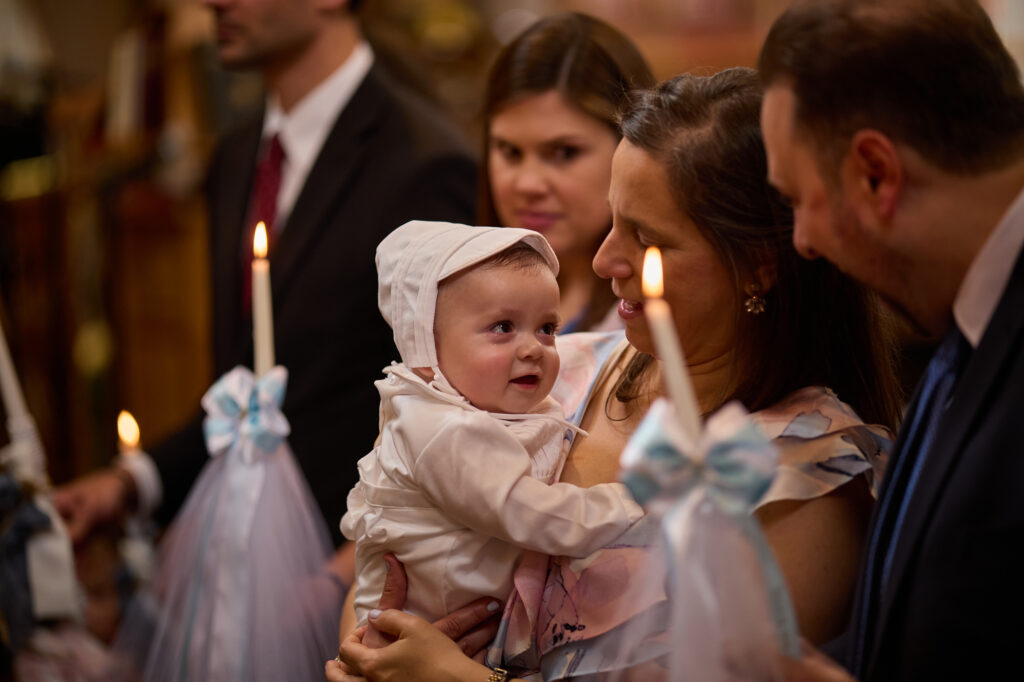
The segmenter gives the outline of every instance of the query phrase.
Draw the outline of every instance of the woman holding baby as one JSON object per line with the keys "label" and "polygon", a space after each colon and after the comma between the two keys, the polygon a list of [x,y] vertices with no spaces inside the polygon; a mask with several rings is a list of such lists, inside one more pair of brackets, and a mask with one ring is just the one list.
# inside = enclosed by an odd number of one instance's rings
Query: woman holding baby
{"label": "woman holding baby", "polygon": [[[590,435],[575,438],[559,480],[586,488],[617,480],[620,453],[654,398],[663,393],[660,368],[644,315],[640,279],[645,247],[659,246],[664,257],[665,289],[703,414],[709,414],[729,400],[740,400],[782,452],[776,480],[754,509],[786,579],[802,634],[816,644],[837,636],[845,623],[867,521],[875,469],[883,464],[889,430],[896,427],[899,400],[885,320],[872,297],[823,261],[803,261],[792,247],[792,212],[766,183],[766,165],[759,127],[761,88],[755,71],[734,68],[709,77],[681,76],[634,96],[622,114],[622,135],[613,159],[609,196],[614,225],[593,261],[594,271],[611,282],[627,341],[592,333],[558,338],[562,377],[554,392],[569,419]],[[600,653],[601,638],[663,599],[658,582],[640,578],[644,547],[619,543],[581,560],[527,553],[520,562],[495,651],[513,675],[551,680],[606,673],[611,665]],[[492,671],[466,657],[458,646],[424,621],[397,611],[370,614],[370,622],[399,641],[375,651],[361,645],[359,630],[342,644],[341,656],[350,669],[370,679],[486,680]],[[538,614],[572,626],[572,637],[553,636],[537,627]],[[332,661],[326,669],[329,680],[357,679]],[[474,625],[479,606],[460,615]]]}

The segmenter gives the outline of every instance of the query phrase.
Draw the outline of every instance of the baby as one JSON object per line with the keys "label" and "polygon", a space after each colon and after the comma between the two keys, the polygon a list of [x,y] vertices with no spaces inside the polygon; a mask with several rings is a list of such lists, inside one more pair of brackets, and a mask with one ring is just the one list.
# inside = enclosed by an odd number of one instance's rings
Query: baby
{"label": "baby", "polygon": [[619,483],[584,488],[557,482],[573,427],[564,420],[560,406],[549,395],[560,367],[554,339],[558,324],[557,258],[541,234],[527,230],[413,221],[393,231],[377,248],[380,310],[392,328],[403,362],[384,369],[386,378],[379,381],[381,434],[375,449],[359,461],[360,480],[350,493],[341,531],[357,543],[354,609],[360,624],[379,600],[385,576],[384,553],[394,552],[408,573],[408,611],[432,621],[482,596],[504,597],[511,592],[511,573],[523,548],[551,555],[583,557],[612,542],[644,514]]}

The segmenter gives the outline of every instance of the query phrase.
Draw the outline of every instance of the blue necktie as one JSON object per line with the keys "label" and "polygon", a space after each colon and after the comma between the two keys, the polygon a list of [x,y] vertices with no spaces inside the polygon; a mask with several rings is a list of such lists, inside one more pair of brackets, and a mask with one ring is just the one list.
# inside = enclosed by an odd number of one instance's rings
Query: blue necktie
{"label": "blue necktie", "polygon": [[865,656],[874,627],[872,621],[877,615],[877,609],[887,585],[900,532],[918,480],[940,422],[951,401],[959,374],[970,351],[969,345],[955,324],[936,351],[926,370],[921,393],[910,420],[905,423],[906,434],[900,454],[895,458],[891,481],[879,503],[879,509],[874,528],[869,541],[863,592],[851,670],[858,677],[864,674]]}

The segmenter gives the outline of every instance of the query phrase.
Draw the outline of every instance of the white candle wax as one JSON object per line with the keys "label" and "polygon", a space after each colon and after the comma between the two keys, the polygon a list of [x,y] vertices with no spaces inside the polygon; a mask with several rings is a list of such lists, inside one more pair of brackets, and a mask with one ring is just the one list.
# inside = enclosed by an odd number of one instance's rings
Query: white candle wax
{"label": "white candle wax", "polygon": [[684,357],[677,337],[669,306],[663,299],[655,298],[644,301],[644,312],[651,330],[667,393],[674,405],[684,432],[690,437],[694,446],[698,442],[701,420],[696,396],[686,368]]}
{"label": "white candle wax", "polygon": [[261,377],[274,366],[274,349],[272,304],[269,262],[266,258],[267,252],[267,238],[264,224],[262,220],[256,227],[254,238],[254,258],[251,265],[252,284],[251,284],[254,342],[254,370],[257,377]]}
{"label": "white candle wax", "polygon": [[13,363],[2,327],[0,327],[0,390],[7,418],[7,429],[10,441],[8,452],[16,476],[21,479],[34,481],[41,486],[48,484],[45,458],[40,438],[33,419],[27,408],[22,389]]}
{"label": "white candle wax", "polygon": [[669,305],[661,298],[664,289],[660,251],[655,247],[649,247],[645,256],[642,275],[644,295],[644,315],[650,329],[661,368],[663,381],[668,395],[674,406],[684,433],[691,439],[693,445],[697,444],[701,428],[699,404],[694,391]]}
{"label": "white candle wax", "polygon": [[252,295],[253,317],[254,347],[254,369],[257,377],[261,377],[274,366],[274,346],[271,289],[269,262],[263,258],[257,258],[252,261]]}
{"label": "white candle wax", "polygon": [[2,327],[0,327],[0,393],[2,397],[6,414],[9,421],[17,421],[29,416],[24,397],[13,363]]}

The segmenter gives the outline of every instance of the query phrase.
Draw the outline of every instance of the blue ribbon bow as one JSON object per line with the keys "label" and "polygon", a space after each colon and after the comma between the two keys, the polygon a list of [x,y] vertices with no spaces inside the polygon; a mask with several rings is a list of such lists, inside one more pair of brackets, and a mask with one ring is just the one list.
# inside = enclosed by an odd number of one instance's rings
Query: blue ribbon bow
{"label": "blue ribbon bow", "polygon": [[778,455],[774,445],[748,417],[746,412],[737,402],[726,405],[708,420],[693,457],[685,455],[688,447],[668,402],[658,400],[651,408],[629,442],[622,455],[623,482],[641,505],[677,501],[696,485],[706,485],[726,511],[732,515],[745,514],[763,495],[773,482]]}
{"label": "blue ribbon bow", "polygon": [[680,515],[672,512],[681,509],[687,496],[699,487],[704,488],[715,503],[736,522],[757,552],[771,612],[783,652],[794,657],[799,655],[799,638],[794,611],[779,568],[758,523],[750,514],[754,505],[765,493],[774,479],[778,458],[777,446],[749,419],[747,411],[737,402],[729,403],[707,419],[694,452],[683,432],[670,403],[660,398],[652,406],[623,451],[621,479],[636,500],[650,511],[662,515],[664,530],[669,538],[673,536],[673,525],[681,523]]}
{"label": "blue ribbon bow", "polygon": [[252,371],[239,365],[221,377],[203,396],[201,403],[207,414],[204,423],[204,433],[209,454],[212,458],[224,454],[235,442],[241,442],[241,459],[250,464],[256,460],[257,450],[266,455],[272,454],[290,432],[290,425],[280,408],[284,397],[288,374],[284,367],[276,366],[257,380]]}

